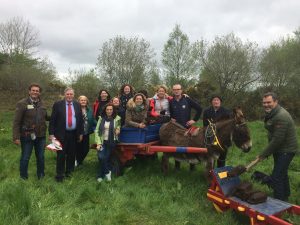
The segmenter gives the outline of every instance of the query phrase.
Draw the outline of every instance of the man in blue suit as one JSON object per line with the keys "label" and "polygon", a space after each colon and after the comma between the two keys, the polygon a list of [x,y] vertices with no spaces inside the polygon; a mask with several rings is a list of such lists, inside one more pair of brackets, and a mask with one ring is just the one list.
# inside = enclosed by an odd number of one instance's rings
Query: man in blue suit
{"label": "man in blue suit", "polygon": [[55,102],[52,108],[52,112],[50,121],[49,126],[49,139],[57,139],[62,145],[62,151],[57,151],[56,172],[56,178],[55,176],[57,182],[62,182],[65,176],[68,177],[74,170],[76,141],[82,141],[83,133],[83,118],[81,110],[80,105],[77,101],[74,101],[74,90],[71,88],[66,88],[64,92],[64,99],[60,101]]}

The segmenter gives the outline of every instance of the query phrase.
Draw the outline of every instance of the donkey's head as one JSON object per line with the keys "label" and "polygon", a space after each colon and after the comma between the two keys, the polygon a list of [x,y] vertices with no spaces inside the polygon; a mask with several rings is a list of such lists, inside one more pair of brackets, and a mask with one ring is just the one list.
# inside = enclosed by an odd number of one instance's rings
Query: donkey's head
{"label": "donkey's head", "polygon": [[234,125],[232,135],[232,139],[233,141],[236,145],[238,147],[244,152],[248,152],[250,151],[252,146],[252,142],[250,136],[250,131],[246,123],[246,120],[241,109],[242,108],[235,108],[233,111],[234,121]]}

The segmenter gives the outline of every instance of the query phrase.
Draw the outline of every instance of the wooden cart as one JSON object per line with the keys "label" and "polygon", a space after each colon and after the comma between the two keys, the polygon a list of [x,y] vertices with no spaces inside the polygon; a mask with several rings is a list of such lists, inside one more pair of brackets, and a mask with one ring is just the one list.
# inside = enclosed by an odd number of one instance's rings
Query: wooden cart
{"label": "wooden cart", "polygon": [[112,152],[111,158],[112,172],[117,176],[122,175],[124,170],[124,166],[130,165],[130,162],[137,157],[142,155],[155,158],[157,156],[156,152],[170,152],[193,153],[198,153],[207,154],[207,148],[184,147],[166,146],[160,146],[159,135],[159,131],[161,124],[153,124],[155,125],[150,125],[145,128],[128,128],[126,127],[121,129],[120,138],[121,143],[117,144],[116,149]]}
{"label": "wooden cart", "polygon": [[227,167],[217,168],[212,171],[212,176],[213,180],[207,194],[208,199],[212,202],[215,208],[218,212],[223,212],[229,209],[233,209],[238,212],[249,216],[251,225],[293,225],[286,221],[281,218],[283,213],[287,213],[300,215],[300,206],[295,205],[285,202],[269,197],[266,202],[258,204],[250,204],[235,197],[226,197],[232,188],[240,183],[240,177],[227,177],[227,172],[233,168],[229,166],[225,166]]}
{"label": "wooden cart", "polygon": [[127,165],[138,156],[142,155],[152,157],[156,157],[156,152],[169,152],[192,153],[196,153],[207,154],[207,148],[186,147],[166,146],[159,146],[159,140],[150,142],[146,143],[119,143],[116,148],[113,152],[111,158],[112,172],[117,176],[122,175],[124,171],[124,167]]}

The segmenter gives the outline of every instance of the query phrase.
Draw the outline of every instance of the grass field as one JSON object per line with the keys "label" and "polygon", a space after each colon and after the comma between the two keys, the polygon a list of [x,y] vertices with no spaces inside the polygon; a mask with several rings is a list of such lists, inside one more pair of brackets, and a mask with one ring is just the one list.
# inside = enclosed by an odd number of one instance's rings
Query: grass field
{"label": "grass field", "polygon": [[[207,184],[203,176],[204,166],[200,164],[196,167],[196,171],[190,172],[185,164],[180,171],[176,171],[172,168],[167,176],[163,176],[160,170],[160,159],[152,161],[136,161],[131,168],[126,169],[124,176],[116,178],[110,183],[105,182],[100,184],[96,182],[96,170],[98,163],[95,151],[91,150],[84,164],[75,170],[73,176],[62,183],[56,183],[54,179],[55,173],[55,154],[49,151],[45,152],[46,176],[43,180],[37,180],[35,173],[36,169],[34,152],[32,155],[29,167],[29,178],[26,182],[19,178],[19,169],[20,147],[13,145],[11,140],[13,112],[0,112],[0,201],[1,205],[0,214],[0,224],[7,225],[31,225],[96,224],[149,224],[177,225],[181,224],[190,225],[194,224],[213,225],[238,225],[249,224],[248,218],[230,210],[224,213],[217,213],[210,202],[206,199]],[[245,164],[253,160],[266,144],[266,135],[262,122],[252,122],[248,124],[252,130],[253,148],[250,153],[246,154],[235,148],[229,150],[227,165]],[[293,161],[289,171],[292,190],[291,203],[300,204],[300,157],[296,156]],[[269,173],[272,169],[273,160],[271,158],[258,165],[256,169]],[[259,184],[254,184],[258,189],[263,190],[271,195],[272,191]],[[296,224],[300,224],[300,216],[288,218]],[[251,173],[241,176],[245,180],[250,179]],[[298,136],[300,141],[300,129],[298,129]]]}

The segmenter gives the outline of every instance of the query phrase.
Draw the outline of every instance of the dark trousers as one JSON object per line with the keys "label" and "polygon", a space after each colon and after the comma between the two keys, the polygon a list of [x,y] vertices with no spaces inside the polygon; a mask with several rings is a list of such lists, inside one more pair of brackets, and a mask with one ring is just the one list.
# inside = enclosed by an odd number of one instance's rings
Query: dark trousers
{"label": "dark trousers", "polygon": [[78,165],[82,164],[83,161],[87,155],[89,151],[89,135],[83,135],[83,139],[82,142],[78,143],[77,142],[76,149],[76,158]]}
{"label": "dark trousers", "polygon": [[279,199],[283,201],[287,201],[289,196],[290,196],[290,188],[288,174],[288,168],[292,160],[295,155],[295,153],[274,153],[273,155],[274,161],[274,165],[271,177],[271,185],[273,189],[274,198],[275,198]]}
{"label": "dark trousers", "polygon": [[66,131],[64,139],[62,142],[62,147],[63,147],[62,151],[57,151],[56,170],[57,175],[56,176],[57,179],[62,179],[64,176],[64,174],[69,175],[74,171],[75,158],[76,138],[76,131]]}
{"label": "dark trousers", "polygon": [[102,151],[98,151],[97,156],[98,154],[98,159],[100,163],[100,167],[99,168],[97,177],[100,178],[104,178],[106,174],[108,174],[111,169],[110,161],[109,163],[111,153],[114,148],[115,148],[116,144],[114,143],[109,143],[106,141],[104,141],[103,146],[102,144],[103,149]]}
{"label": "dark trousers", "polygon": [[33,139],[32,141],[30,136],[26,136],[28,137],[22,137],[20,138],[21,144],[21,148],[20,169],[20,177],[24,179],[28,179],[28,166],[31,155],[33,148],[35,149],[36,162],[37,170],[37,177],[40,178],[44,177],[44,157],[45,141],[45,137],[37,137],[34,141]]}
{"label": "dark trousers", "polygon": [[225,166],[226,162],[227,150],[226,152],[222,150],[222,152],[221,152],[219,157],[217,161],[217,166],[218,168],[223,167]]}

